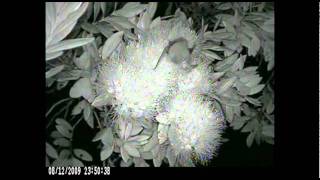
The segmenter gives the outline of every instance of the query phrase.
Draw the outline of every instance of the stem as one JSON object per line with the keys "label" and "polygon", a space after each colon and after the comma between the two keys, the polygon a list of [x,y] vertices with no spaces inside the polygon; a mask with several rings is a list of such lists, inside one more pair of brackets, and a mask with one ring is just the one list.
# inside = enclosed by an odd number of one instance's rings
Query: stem
{"label": "stem", "polygon": [[72,99],[67,105],[66,107],[67,109],[65,112],[64,119],[66,119],[69,111],[70,109],[69,108],[73,101]]}
{"label": "stem", "polygon": [[98,125],[101,131],[102,127],[100,121],[96,112],[94,111],[93,110],[94,115],[97,120]]}
{"label": "stem", "polygon": [[62,108],[61,110],[55,114],[54,115],[49,122],[46,128],[48,128],[56,117],[66,109],[66,107]]}
{"label": "stem", "polygon": [[63,99],[54,104],[49,110],[46,114],[46,118],[50,113],[55,107],[63,102],[68,100],[72,98],[66,98],[64,99]]}

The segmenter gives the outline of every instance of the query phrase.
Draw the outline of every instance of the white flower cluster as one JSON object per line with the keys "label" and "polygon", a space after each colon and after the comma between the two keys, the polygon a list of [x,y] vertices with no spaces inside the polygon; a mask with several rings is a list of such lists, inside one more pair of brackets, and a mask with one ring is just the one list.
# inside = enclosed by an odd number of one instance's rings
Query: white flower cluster
{"label": "white flower cluster", "polygon": [[[215,152],[220,140],[224,119],[220,111],[209,101],[205,99],[203,95],[211,92],[212,83],[209,79],[210,73],[208,66],[203,63],[199,64],[189,72],[185,72],[176,64],[171,61],[169,56],[165,55],[155,70],[154,68],[163,50],[167,46],[168,42],[181,37],[188,41],[188,46],[191,47],[196,43],[197,35],[186,25],[178,21],[161,21],[160,24],[150,29],[146,36],[140,37],[138,42],[131,42],[126,46],[120,45],[107,61],[99,68],[99,85],[98,94],[106,92],[112,96],[112,104],[117,112],[121,117],[142,118],[152,120],[156,119],[159,123],[158,133],[160,144],[167,140],[176,152],[176,154],[183,154],[190,158],[192,153],[195,153],[199,160],[204,160],[210,159]],[[165,126],[169,128],[162,128]]]}

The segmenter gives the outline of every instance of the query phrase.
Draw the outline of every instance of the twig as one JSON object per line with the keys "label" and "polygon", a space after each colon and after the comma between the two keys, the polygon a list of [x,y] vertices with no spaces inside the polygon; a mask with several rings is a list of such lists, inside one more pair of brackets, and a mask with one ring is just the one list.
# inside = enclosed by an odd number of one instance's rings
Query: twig
{"label": "twig", "polygon": [[46,114],[46,118],[50,113],[55,107],[63,102],[68,100],[72,98],[66,98],[64,99],[63,99],[54,104],[49,110]]}
{"label": "twig", "polygon": [[96,112],[94,111],[93,110],[94,115],[97,120],[98,125],[101,131],[102,127],[100,121]]}

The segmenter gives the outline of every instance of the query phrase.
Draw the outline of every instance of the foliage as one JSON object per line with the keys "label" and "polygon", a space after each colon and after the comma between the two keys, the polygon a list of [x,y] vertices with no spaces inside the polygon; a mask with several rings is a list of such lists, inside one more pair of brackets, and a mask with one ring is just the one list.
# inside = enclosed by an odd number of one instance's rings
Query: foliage
{"label": "foliage", "polygon": [[[100,90],[106,87],[97,81],[101,75],[101,69],[114,67],[113,59],[121,60],[121,52],[126,48],[126,58],[133,58],[131,51],[138,42],[143,42],[154,31],[161,23],[184,24],[189,28],[198,30],[193,39],[192,35],[186,39],[189,44],[195,44],[191,55],[192,63],[202,74],[201,63],[211,71],[203,76],[208,79],[199,83],[200,89],[197,93],[206,94],[209,104],[222,113],[228,127],[247,134],[246,144],[250,148],[254,142],[258,144],[265,143],[274,144],[274,93],[273,89],[274,77],[274,16],[273,3],[257,2],[242,2],[178,3],[168,3],[165,13],[166,17],[157,16],[159,3],[142,3],[134,2],[124,3],[98,2],[82,3],[76,2],[70,3],[58,3],[46,2],[46,86],[53,94],[64,88],[68,88],[69,96],[55,103],[48,111],[46,115],[48,121],[47,130],[53,129],[49,134],[46,144],[46,166],[83,166],[95,158],[85,148],[73,148],[73,140],[74,132],[80,122],[84,121],[96,134],[91,141],[98,143],[100,161],[103,165],[114,166],[117,161],[121,161],[119,166],[126,167],[133,165],[137,167],[161,166],[164,162],[172,166],[195,166],[195,158],[182,158],[175,147],[168,142],[177,142],[175,133],[172,129],[173,125],[170,121],[171,113],[153,114],[145,118],[135,118],[139,115],[122,116],[119,112],[120,105],[114,103],[114,97],[111,92]],[[54,114],[50,114],[61,104],[67,104]],[[199,101],[190,100],[196,106],[203,106]],[[171,108],[179,105],[167,103]],[[134,63],[130,68],[139,65]],[[214,150],[208,152],[214,155]],[[189,98],[182,94],[182,98]],[[202,160],[202,154],[201,155],[198,159]],[[182,35],[185,31],[179,31]],[[186,108],[186,112],[192,111]],[[186,55],[186,53],[175,57]],[[190,78],[196,76],[192,74]],[[206,115],[211,113],[202,113]]]}

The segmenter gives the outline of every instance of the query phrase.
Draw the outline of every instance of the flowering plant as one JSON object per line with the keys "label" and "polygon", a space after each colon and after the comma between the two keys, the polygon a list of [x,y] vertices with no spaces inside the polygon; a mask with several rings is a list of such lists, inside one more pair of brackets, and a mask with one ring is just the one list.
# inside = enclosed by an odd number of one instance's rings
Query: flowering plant
{"label": "flowering plant", "polygon": [[[187,5],[182,5],[171,14],[173,4],[169,4],[166,17],[156,16],[158,4],[153,2],[145,4],[133,2],[123,4],[99,2],[89,3],[62,3],[46,3],[46,86],[54,92],[67,90],[70,97],[60,100],[51,107],[46,114],[48,121],[47,130],[51,132],[46,143],[46,162],[48,166],[83,166],[85,161],[92,162],[95,157],[82,148],[74,148],[74,133],[78,124],[84,121],[96,135],[92,137],[93,144],[97,144],[99,151],[99,159],[102,165],[127,167],[133,165],[137,167],[153,166],[158,167],[165,163],[171,166],[195,166],[199,163],[205,164],[218,154],[219,148],[227,139],[222,137],[225,129],[230,128],[249,134],[246,143],[249,148],[254,140],[259,144],[264,141],[273,145],[274,131],[273,73],[274,61],[274,16],[272,3],[199,3],[196,7],[212,7],[217,13],[187,19],[187,15],[193,16]],[[55,107],[65,102],[69,103],[54,115],[52,113]],[[258,74],[262,66],[269,76],[266,80]],[[64,117],[60,114],[65,111]],[[72,105],[71,115],[69,110]]]}

